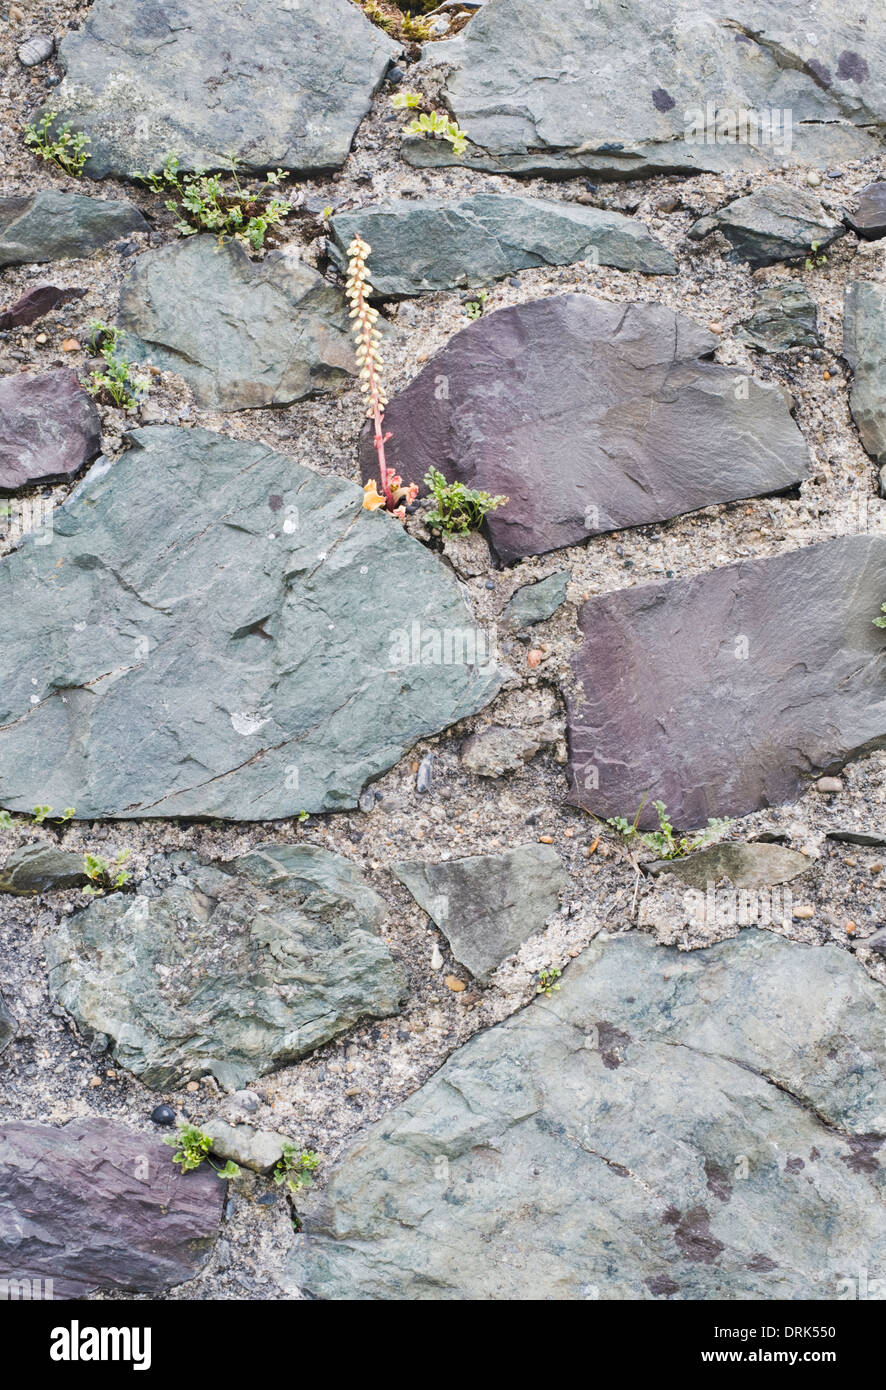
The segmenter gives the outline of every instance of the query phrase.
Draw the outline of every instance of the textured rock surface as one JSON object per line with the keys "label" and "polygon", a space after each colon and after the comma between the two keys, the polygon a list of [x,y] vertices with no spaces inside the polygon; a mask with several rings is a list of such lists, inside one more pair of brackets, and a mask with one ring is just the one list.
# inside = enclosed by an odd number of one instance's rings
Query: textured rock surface
{"label": "textured rock surface", "polygon": [[52,1279],[54,1298],[79,1298],[96,1289],[124,1289],[155,1295],[196,1275],[208,1258],[218,1227],[227,1185],[206,1168],[183,1175],[171,1160],[172,1150],[150,1134],[132,1131],[109,1118],[76,1119],[63,1127],[21,1123],[0,1126],[0,1278]]}
{"label": "textured rock surface", "polygon": [[684,859],[657,861],[648,866],[651,872],[672,874],[686,884],[703,891],[707,885],[726,879],[737,888],[752,889],[790,882],[812,866],[813,861],[805,855],[774,843],[736,843],[728,842],[710,846],[694,853]]}
{"label": "textured rock surface", "polygon": [[788,283],[764,288],[756,297],[753,313],[738,329],[736,336],[756,347],[768,352],[781,352],[793,346],[821,347],[821,341],[817,325],[817,305],[801,284]]}
{"label": "textured rock surface", "polygon": [[305,1221],[287,1269],[291,1283],[318,1298],[435,1300],[738,1299],[834,1299],[842,1277],[857,1279],[859,1268],[882,1269],[886,1253],[883,1152],[886,1129],[886,1003],[883,992],[848,955],[832,947],[808,948],[760,931],[694,954],[658,947],[638,933],[592,944],[564,975],[562,990],[465,1044],[420,1091],[375,1125],[333,1169],[327,1191],[299,1204]]}
{"label": "textured rock surface", "polygon": [[485,982],[492,971],[533,933],[540,930],[559,905],[559,892],[567,886],[568,875],[559,856],[552,846],[530,843],[497,855],[482,855],[438,863],[407,861],[391,864],[391,869],[445,935],[457,960],[467,967],[478,980]]}
{"label": "textured rock surface", "polygon": [[219,246],[215,237],[203,235],[175,242],[139,257],[122,289],[119,322],[126,334],[125,349],[131,360],[150,359],[157,366],[180,373],[192,386],[198,402],[210,408],[231,410],[284,404],[345,384],[356,369],[344,296],[313,269],[285,253],[272,253],[258,263],[235,241]]}
{"label": "textured rock surface", "polygon": [[0,1053],[2,1053],[17,1034],[15,1021],[1,994],[0,997]]}
{"label": "textured rock surface", "polygon": [[[133,432],[131,449],[112,463],[99,463],[54,516],[53,544],[41,547],[28,542],[0,562],[0,609],[8,615],[0,659],[0,806],[27,811],[37,803],[76,807],[78,817],[221,816],[250,821],[355,805],[362,785],[396,762],[411,744],[483,707],[500,686],[498,671],[476,657],[483,644],[452,573],[390,518],[365,512],[357,484],[323,477],[262,445],[236,441],[204,431],[157,427]],[[422,640],[415,655],[398,643],[397,614],[368,598],[369,593],[409,593],[408,622],[418,623]],[[99,644],[83,636],[92,625],[102,631]]]}
{"label": "textured rock surface", "polygon": [[[734,369],[707,361],[718,340],[704,328],[664,306],[610,304],[579,295],[563,295],[496,311],[457,334],[389,405],[385,423],[392,432],[387,459],[406,478],[421,480],[431,464],[468,485],[510,497],[509,504],[486,518],[491,544],[504,562],[572,544],[591,534],[657,521],[713,503],[784,489],[808,474],[808,453],[780,392],[749,379],[746,398],[737,398]],[[375,453],[368,430],[360,440],[364,480],[375,475]]]}
{"label": "textured rock surface", "polygon": [[674,274],[674,257],[651,236],[642,223],[614,212],[568,202],[488,194],[457,199],[402,200],[338,214],[331,219],[331,254],[340,268],[346,264],[346,248],[358,230],[372,248],[371,268],[373,285],[380,296],[407,296],[429,291],[488,284],[514,271],[541,265],[567,265],[581,260],[651,273]]}
{"label": "textured rock surface", "polygon": [[515,592],[503,610],[502,619],[508,626],[518,629],[550,618],[565,601],[568,583],[571,576],[571,571],[558,571],[533,584],[524,585]]}
{"label": "textured rock surface", "polygon": [[83,855],[65,851],[47,843],[30,843],[19,848],[10,854],[0,869],[0,892],[19,894],[31,894],[86,885],[88,880],[83,868]]}
{"label": "textured rock surface", "polygon": [[109,200],[45,189],[30,196],[0,197],[0,268],[23,263],[38,263],[62,259],[86,257],[112,240],[132,232],[148,232],[148,224],[134,205],[124,200]]}
{"label": "textured rock surface", "polygon": [[466,770],[476,775],[496,778],[510,772],[518,771],[543,748],[555,743],[563,736],[562,728],[552,722],[545,722],[528,728],[516,728],[493,724],[470,736],[461,747],[460,760]]}
{"label": "textured rock surface", "polygon": [[[652,173],[714,171],[811,163],[876,152],[875,138],[886,117],[886,40],[867,23],[871,11],[864,0],[829,1],[818,7],[813,31],[804,0],[727,0],[714,12],[701,0],[626,0],[579,6],[574,0],[490,0],[457,38],[425,47],[423,66],[442,71],[444,99],[471,140],[460,162],[505,172],[558,175],[586,171],[605,177],[639,178]],[[406,157],[416,165],[453,163],[449,145],[432,139],[411,139]],[[769,129],[739,128],[741,111],[776,116]]]}
{"label": "textured rock surface", "polygon": [[886,179],[872,183],[860,191],[857,210],[848,217],[850,224],[860,237],[869,240],[875,240],[886,236]]}
{"label": "textured rock surface", "polygon": [[585,642],[571,661],[577,684],[567,695],[570,745],[571,800],[600,816],[632,815],[648,793],[640,824],[649,828],[657,822],[652,800],[664,800],[672,823],[681,829],[703,825],[709,816],[739,815],[793,798],[810,776],[835,770],[867,747],[886,745],[886,639],[872,624],[886,593],[886,537],[859,535],[718,569],[686,580],[637,587],[590,599],[579,612]]}
{"label": "textured rock surface", "polygon": [[258,1130],[247,1124],[232,1125],[221,1119],[215,1118],[202,1125],[202,1131],[213,1139],[212,1152],[222,1159],[232,1161],[241,1166],[267,1175],[282,1156],[283,1135],[272,1132]]}
{"label": "textured rock surface", "polygon": [[74,372],[65,367],[40,374],[18,373],[0,378],[0,419],[4,423],[0,440],[0,490],[12,491],[27,484],[72,476],[98,456],[101,446],[101,424],[98,411],[87,393],[82,389]]}
{"label": "textured rock surface", "polygon": [[850,392],[850,407],[864,447],[880,466],[886,465],[886,286],[866,281],[855,281],[846,288],[844,303],[844,355],[853,370],[854,378]]}
{"label": "textured rock surface", "polygon": [[67,76],[52,98],[52,109],[87,133],[92,142],[85,173],[94,178],[160,168],[169,151],[177,151],[183,169],[226,167],[232,154],[249,169],[284,168],[307,174],[343,164],[354,133],[398,46],[347,0],[317,0],[308,7],[291,0],[272,6],[220,4],[218,0],[175,0],[161,5],[135,0],[96,0],[79,32],[68,33],[59,47],[59,60]]}
{"label": "textured rock surface", "polygon": [[706,218],[698,231],[707,234],[710,223],[722,232],[733,248],[735,257],[756,267],[805,258],[811,254],[815,242],[817,254],[846,232],[843,225],[825,213],[817,197],[809,191],[786,184],[771,184],[728,204],[710,219]]}
{"label": "textured rock surface", "polygon": [[83,297],[86,293],[86,289],[64,289],[49,285],[37,287],[23,295],[5,310],[0,311],[0,330],[4,331],[14,328],[30,325],[54,309],[66,303]]}
{"label": "textured rock surface", "polygon": [[315,846],[262,846],[227,865],[208,864],[184,852],[158,856],[150,863],[151,893],[108,895],[66,920],[46,944],[51,989],[87,1035],[107,1034],[116,1060],[150,1086],[168,1089],[210,1072],[231,1090],[314,1049],[365,1016],[382,1017],[395,1012],[406,993],[405,975],[377,934],[386,907],[349,861]]}

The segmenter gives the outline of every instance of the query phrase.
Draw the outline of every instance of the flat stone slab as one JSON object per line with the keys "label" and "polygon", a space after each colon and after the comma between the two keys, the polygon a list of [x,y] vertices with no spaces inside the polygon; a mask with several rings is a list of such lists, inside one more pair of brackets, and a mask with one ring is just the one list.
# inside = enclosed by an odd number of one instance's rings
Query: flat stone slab
{"label": "flat stone slab", "polygon": [[[29,540],[0,562],[0,608],[7,616],[0,660],[0,807],[29,811],[37,802],[76,809],[77,817],[214,816],[251,821],[356,805],[360,791],[417,741],[483,708],[502,684],[485,633],[475,626],[454,575],[392,518],[363,510],[361,488],[341,478],[323,477],[262,445],[202,431],[160,426],[132,432],[130,449],[113,462],[99,462],[54,516],[53,543],[39,547]],[[410,594],[400,630],[396,613],[369,594]],[[419,641],[410,648],[413,622]]]}
{"label": "flat stone slab", "polygon": [[704,825],[709,816],[737,816],[794,799],[812,777],[840,769],[850,758],[886,742],[886,640],[873,623],[886,593],[886,537],[857,534],[765,559],[749,560],[683,580],[634,587],[587,600],[578,615],[585,641],[571,661],[575,684],[567,693],[570,757],[571,801],[602,817],[623,816],[631,819],[646,796],[639,824],[648,829],[658,824],[652,801],[664,800],[671,821],[680,831]]}
{"label": "flat stone slab", "polygon": [[467,967],[479,981],[486,983],[491,972],[530,936],[541,929],[559,907],[559,893],[568,885],[569,877],[556,850],[547,845],[529,843],[497,855],[481,855],[443,862],[401,861],[390,868],[446,936],[456,960]]}
{"label": "flat stone slab", "polygon": [[466,153],[455,160],[447,141],[409,137],[403,152],[415,165],[460,164],[502,172],[538,176],[589,173],[598,177],[638,179],[654,174],[764,170],[788,165],[839,164],[841,159],[874,155],[886,112],[886,51],[867,23],[871,12],[863,0],[827,0],[818,6],[813,30],[803,7],[778,0],[726,1],[713,16],[705,0],[579,5],[573,0],[491,0],[455,38],[426,45],[419,71],[442,83],[441,97],[470,139]]}
{"label": "flat stone slab", "polygon": [[128,201],[95,198],[84,195],[47,190],[27,196],[0,197],[0,268],[25,263],[40,263],[65,259],[85,258],[114,239],[135,232],[148,232],[150,228],[140,211]]}
{"label": "flat stone slab", "polygon": [[[227,1186],[206,1165],[185,1175],[172,1161],[172,1149],[150,1133],[136,1132],[107,1118],[77,1119],[62,1127],[17,1122],[0,1127],[0,1279],[52,1280],[53,1298],[81,1298],[95,1290],[125,1290],[155,1295],[194,1277],[206,1263],[216,1236]],[[50,1296],[32,1292],[34,1298]]]}
{"label": "flat stone slab", "polygon": [[715,228],[723,234],[733,248],[733,258],[757,268],[782,261],[789,262],[820,254],[835,240],[845,234],[845,226],[825,212],[816,196],[809,191],[789,184],[770,184],[745,197],[735,200],[697,225],[694,230],[696,238]]}
{"label": "flat stone slab", "polygon": [[0,1053],[2,1053],[17,1034],[17,1030],[14,1018],[2,995],[0,995]]}
{"label": "flat stone slab", "polygon": [[407,993],[406,976],[378,934],[386,906],[348,860],[316,846],[263,846],[227,864],[206,863],[188,852],[155,856],[149,867],[149,881],[135,894],[110,894],[64,920],[46,944],[50,989],[88,1037],[105,1033],[117,1061],[149,1086],[167,1090],[211,1072],[230,1091],[310,1052],[363,1018],[395,1014]]}
{"label": "flat stone slab", "polygon": [[757,843],[725,842],[701,849],[682,859],[654,861],[647,869],[654,875],[671,874],[688,885],[701,891],[725,878],[738,889],[755,889],[789,882],[812,867],[814,861],[807,856],[775,843],[761,842]]}
{"label": "flat stone slab", "polygon": [[818,329],[816,303],[801,284],[788,283],[764,288],[756,297],[753,312],[736,331],[736,337],[765,352],[780,352],[792,347],[820,347],[822,342]]}
{"label": "flat stone slab", "polygon": [[479,776],[497,778],[509,773],[519,771],[543,748],[558,743],[563,736],[562,724],[546,721],[529,727],[513,727],[494,724],[485,727],[465,740],[460,752],[460,762],[467,771]]}
{"label": "flat stone slab", "polygon": [[284,1136],[275,1132],[258,1130],[247,1124],[230,1124],[219,1118],[214,1118],[204,1124],[201,1129],[213,1140],[212,1152],[223,1160],[229,1161],[263,1174],[269,1174],[283,1155]]}
{"label": "flat stone slab", "polygon": [[32,895],[54,890],[83,886],[89,882],[84,870],[84,856],[57,847],[48,843],[34,842],[20,847],[9,854],[0,868],[0,891],[18,895]]}
{"label": "flat stone slab", "polygon": [[89,177],[128,176],[159,168],[170,151],[178,154],[183,169],[227,167],[233,155],[250,171],[281,167],[303,175],[339,167],[346,159],[354,133],[399,46],[369,21],[349,0],[317,0],[308,6],[289,0],[273,6],[219,5],[216,0],[173,0],[173,4],[147,5],[141,0],[96,0],[79,31],[67,34],[59,46],[59,62],[67,76],[52,96],[52,109],[87,133],[92,142],[85,171]]}
{"label": "flat stone slab", "polygon": [[420,1090],[367,1131],[332,1169],[327,1189],[298,1202],[304,1223],[286,1270],[290,1286],[326,1300],[753,1300],[842,1298],[861,1268],[882,1269],[886,1251],[883,1160],[886,1131],[886,995],[845,950],[797,945],[767,932],[745,931],[737,938],[693,954],[657,946],[637,932],[594,943],[564,972],[561,989],[464,1044]]}
{"label": "flat stone slab", "polygon": [[860,191],[857,210],[848,216],[848,221],[859,237],[868,240],[875,240],[886,236],[886,179],[868,185]]}
{"label": "flat stone slab", "polygon": [[[708,505],[785,489],[809,474],[807,448],[780,391],[747,377],[737,389],[735,368],[709,361],[718,339],[686,316],[661,305],[607,303],[571,293],[492,312],[452,337],[387,409],[388,461],[407,481],[421,482],[430,465],[472,487],[510,497],[507,505],[489,515],[485,524],[496,555],[505,562],[571,545],[595,534],[658,521]],[[360,440],[364,481],[377,473],[371,434],[365,430]]]}
{"label": "flat stone slab", "polygon": [[511,628],[518,629],[549,619],[565,602],[568,584],[571,577],[571,571],[565,570],[556,572],[532,584],[523,585],[514,593],[502,612],[502,621]]}
{"label": "flat stone slab", "polygon": [[0,378],[0,418],[4,423],[0,438],[0,491],[10,492],[27,485],[72,477],[96,458],[101,450],[101,420],[93,401],[81,386],[75,373],[66,367],[42,373],[16,373]]}
{"label": "flat stone slab", "polygon": [[200,235],[168,244],[137,259],[122,288],[118,324],[125,331],[124,350],[132,361],[150,360],[163,369],[177,372],[192,386],[197,402],[210,409],[230,410],[288,404],[313,394],[342,387],[357,370],[346,305],[342,294],[313,269],[292,256],[277,252],[256,263],[236,241],[219,246],[215,236]]}
{"label": "flat stone slab", "polygon": [[330,221],[330,255],[341,269],[347,265],[347,247],[358,231],[371,247],[371,278],[378,296],[387,297],[490,284],[512,272],[532,267],[568,265],[581,260],[655,274],[675,274],[674,258],[647,230],[643,223],[618,213],[569,202],[493,194],[480,194],[459,199],[397,200],[337,214]]}
{"label": "flat stone slab", "polygon": [[0,311],[0,330],[4,331],[30,325],[53,310],[67,303],[84,297],[87,291],[82,288],[65,289],[45,284],[27,292],[6,309]]}
{"label": "flat stone slab", "polygon": [[847,286],[844,296],[844,341],[843,354],[853,370],[854,377],[850,392],[850,407],[864,448],[880,466],[886,465],[886,286],[868,281],[854,281]]}

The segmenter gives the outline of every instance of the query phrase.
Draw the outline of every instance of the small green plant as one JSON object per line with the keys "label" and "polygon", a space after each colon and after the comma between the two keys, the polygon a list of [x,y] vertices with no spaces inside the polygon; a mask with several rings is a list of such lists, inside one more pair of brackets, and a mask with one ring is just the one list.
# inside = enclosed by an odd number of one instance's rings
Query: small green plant
{"label": "small green plant", "polygon": [[886,628],[886,603],[881,604],[881,615],[872,620],[873,624],[879,628]]}
{"label": "small green plant", "polygon": [[132,365],[122,353],[119,346],[120,331],[98,320],[92,320],[88,327],[88,346],[93,353],[98,352],[104,360],[104,370],[91,373],[89,381],[84,383],[88,392],[94,397],[103,397],[106,403],[110,403],[128,412],[135,411],[150,388],[150,379],[145,375],[136,373]]}
{"label": "small green plant", "polygon": [[545,994],[549,999],[553,992],[558,992],[561,987],[558,982],[563,972],[555,967],[539,970],[537,977],[536,994]]}
{"label": "small green plant", "polygon": [[229,173],[234,189],[226,187],[222,175],[199,170],[182,174],[178,157],[170,153],[164,162],[161,171],[138,176],[155,192],[171,194],[165,201],[166,208],[177,214],[176,230],[183,236],[190,236],[204,230],[216,233],[219,243],[235,239],[254,250],[260,250],[272,229],[280,226],[291,210],[291,203],[269,195],[269,190],[279,185],[288,172],[282,169],[269,172],[257,191],[244,190],[237,175],[237,161],[231,156]]}
{"label": "small green plant", "polygon": [[819,268],[828,262],[828,258],[825,254],[819,253],[820,241],[811,241],[811,255],[805,259],[805,267],[806,271]]}
{"label": "small green plant", "polygon": [[[41,804],[34,807],[32,813],[35,823],[41,825],[51,816],[60,826],[73,818],[76,810],[72,807],[66,808],[60,813],[53,816],[53,807]],[[0,810],[0,828],[13,829],[19,824],[7,810]]]}
{"label": "small green plant", "polygon": [[84,856],[83,871],[91,882],[82,889],[83,894],[90,896],[102,896],[107,892],[112,892],[123,888],[132,876],[123,866],[133,853],[130,849],[123,849],[111,862],[101,856],[86,852]]}
{"label": "small green plant", "polygon": [[178,1150],[173,1156],[173,1162],[179,1166],[183,1173],[196,1170],[205,1160],[221,1179],[239,1177],[240,1167],[229,1159],[223,1167],[218,1167],[209,1156],[212,1145],[212,1139],[193,1125],[182,1123],[177,1128],[176,1134],[165,1138],[162,1142]]}
{"label": "small green plant", "polygon": [[5,810],[0,810],[0,828],[10,830],[15,828],[15,822],[11,814]]}
{"label": "small green plant", "polygon": [[52,127],[58,115],[56,111],[45,113],[37,124],[29,123],[25,129],[25,142],[35,155],[45,161],[53,162],[64,172],[74,177],[80,178],[88,157],[87,147],[92,141],[82,132],[71,132],[71,121],[64,122],[53,131]]}
{"label": "small green plant", "polygon": [[[404,133],[419,136],[446,140],[451,144],[453,154],[457,156],[464,154],[469,136],[447,113],[433,110],[420,110],[420,114],[413,118],[404,128]],[[392,104],[396,109],[420,109],[425,102],[421,94],[413,91],[405,91],[396,94],[391,98]]]}
{"label": "small green plant", "polygon": [[608,818],[606,823],[618,832],[628,842],[636,839],[662,859],[671,859],[681,857],[714,841],[732,824],[730,818],[709,818],[705,829],[698,832],[693,837],[677,836],[667,814],[665,803],[657,800],[653,802],[659,821],[659,830],[642,832],[636,828],[645,802],[645,796],[632,823],[621,817]]}
{"label": "small green plant", "polygon": [[282,1156],[276,1164],[272,1174],[275,1184],[286,1187],[290,1192],[295,1192],[311,1187],[314,1180],[314,1175],[320,1163],[320,1156],[313,1150],[303,1150],[299,1152],[292,1143],[283,1143],[282,1148]]}
{"label": "small green plant", "polygon": [[488,297],[488,293],[484,290],[479,290],[475,300],[470,300],[465,303],[464,308],[467,317],[471,320],[478,320],[483,314]]}
{"label": "small green plant", "polygon": [[509,499],[505,496],[492,496],[487,492],[468,488],[460,482],[449,483],[440,471],[432,467],[425,476],[425,483],[431,494],[433,506],[426,514],[425,519],[430,528],[450,534],[466,534],[479,528],[485,516],[490,512],[506,504]]}

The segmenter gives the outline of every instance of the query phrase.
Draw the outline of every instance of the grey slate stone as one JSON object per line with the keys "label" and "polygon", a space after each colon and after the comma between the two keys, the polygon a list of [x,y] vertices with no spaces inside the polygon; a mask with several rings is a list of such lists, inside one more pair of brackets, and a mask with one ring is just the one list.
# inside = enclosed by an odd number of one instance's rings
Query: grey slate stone
{"label": "grey slate stone", "polygon": [[386,906],[350,862],[317,846],[263,846],[227,864],[206,863],[190,853],[159,854],[149,865],[149,879],[136,894],[110,894],[63,921],[46,944],[51,990],[87,1036],[104,1034],[111,1039],[114,1058],[149,1086],[167,1090],[209,1073],[232,1090],[317,1048],[363,1017],[384,1017],[396,1012],[407,993],[405,974],[377,934]]}
{"label": "grey slate stone", "polygon": [[886,744],[886,642],[872,621],[886,593],[886,537],[857,534],[769,558],[749,560],[682,580],[635,587],[589,599],[579,613],[584,642],[571,661],[576,684],[566,692],[570,738],[570,800],[599,816],[632,816],[646,796],[640,827],[655,827],[654,799],[664,800],[672,823],[681,830],[699,827],[711,816],[740,815],[790,800],[816,775],[836,771],[854,756]]}
{"label": "grey slate stone", "polygon": [[844,296],[844,356],[853,370],[854,378],[850,391],[850,407],[864,447],[880,467],[886,465],[886,286],[868,281],[854,281],[847,286]]}
{"label": "grey slate stone", "polygon": [[[0,807],[29,811],[37,802],[76,807],[77,817],[218,816],[251,821],[354,806],[364,785],[396,762],[413,743],[482,708],[502,684],[452,573],[390,517],[363,511],[361,488],[341,478],[323,477],[266,447],[198,430],[157,427],[132,432],[130,451],[97,465],[55,514],[52,545],[36,546],[28,538],[0,563],[0,609],[8,615],[0,656]],[[412,623],[442,651],[402,649]],[[410,595],[404,615],[376,600],[379,593]]]}
{"label": "grey slate stone", "polygon": [[13,851],[0,868],[0,892],[22,895],[41,893],[54,890],[82,886],[89,882],[83,867],[84,855],[62,850],[46,842],[26,844]]}
{"label": "grey slate stone", "polygon": [[[484,525],[497,557],[505,562],[574,544],[593,534],[659,521],[706,505],[783,490],[809,474],[809,454],[780,391],[749,378],[747,394],[736,392],[734,368],[709,361],[718,339],[691,319],[662,305],[606,303],[578,293],[541,299],[491,313],[455,335],[387,407],[388,461],[406,480],[420,482],[431,465],[467,485],[510,497],[507,505],[489,515]],[[364,429],[359,447],[364,480],[376,475],[376,460],[370,432]]]}
{"label": "grey slate stone", "polygon": [[812,867],[813,861],[805,855],[774,843],[760,842],[749,843],[727,842],[706,847],[682,859],[656,861],[646,867],[654,875],[666,873],[703,892],[707,885],[726,879],[736,888],[755,889],[789,882]]}
{"label": "grey slate stone", "polygon": [[137,259],[122,288],[118,323],[125,333],[123,348],[130,361],[150,360],[159,367],[179,373],[191,385],[198,403],[211,409],[230,410],[288,404],[312,394],[345,386],[357,369],[344,296],[311,267],[279,251],[256,263],[236,241],[219,246],[215,237],[200,234],[148,252]]}
{"label": "grey slate stone", "polygon": [[562,729],[550,721],[535,726],[515,728],[493,724],[470,736],[461,747],[460,760],[465,770],[480,776],[497,778],[507,773],[521,770],[541,749],[557,742],[562,736]]}
{"label": "grey slate stone", "polygon": [[544,621],[551,617],[565,601],[568,583],[571,577],[571,571],[565,570],[556,572],[534,583],[525,585],[516,591],[506,605],[502,613],[502,621],[508,626],[518,629]]}
{"label": "grey slate stone", "polygon": [[[405,140],[404,156],[415,165],[464,164],[505,173],[561,176],[586,172],[597,177],[638,179],[654,174],[778,169],[783,165],[838,164],[841,159],[876,155],[886,115],[886,42],[865,0],[821,0],[812,30],[806,0],[724,0],[714,14],[706,0],[623,0],[582,5],[572,0],[491,0],[457,37],[425,46],[418,74],[441,80],[441,98],[470,138],[466,153],[455,160],[448,143],[431,137]],[[777,115],[771,139],[765,130],[736,130],[739,112]],[[732,117],[732,129],[707,120],[707,103]],[[784,139],[783,112],[791,117],[790,139]],[[708,127],[692,130],[700,116]]]}
{"label": "grey slate stone", "polygon": [[282,1155],[282,1146],[285,1141],[284,1136],[273,1132],[258,1130],[247,1124],[232,1125],[219,1118],[214,1118],[201,1126],[203,1132],[213,1140],[212,1152],[222,1159],[232,1161],[240,1166],[264,1174],[270,1173]]}
{"label": "grey slate stone", "polygon": [[339,213],[330,220],[330,254],[339,267],[345,267],[347,246],[358,231],[372,248],[370,263],[372,283],[381,297],[405,296],[438,290],[487,285],[515,271],[531,267],[566,265],[582,260],[655,274],[675,274],[674,258],[639,222],[614,212],[562,201],[494,194],[481,194],[455,199],[403,199]]}
{"label": "grey slate stone", "polygon": [[[733,201],[714,214],[714,223],[733,247],[733,259],[747,262],[755,268],[783,261],[801,260],[812,254],[813,243],[817,243],[817,255],[846,232],[844,226],[824,211],[818,199],[812,192],[787,184],[772,183],[749,195]],[[709,229],[705,218],[705,232]]]}
{"label": "grey slate stone", "polygon": [[52,109],[87,133],[92,142],[85,171],[89,177],[131,177],[141,171],[159,169],[168,153],[177,152],[183,169],[227,167],[232,154],[250,171],[281,167],[306,175],[342,165],[357,127],[399,47],[347,0],[314,0],[309,6],[290,0],[274,5],[219,4],[217,0],[165,0],[162,5],[136,0],[96,0],[80,30],[68,33],[59,46],[59,61],[67,76],[52,96]]}
{"label": "grey slate stone", "polygon": [[468,968],[478,981],[486,982],[491,972],[532,934],[540,930],[559,907],[559,893],[570,881],[558,853],[550,846],[530,842],[497,855],[481,855],[443,862],[402,861],[391,865],[391,870],[447,937],[455,959]]}
{"label": "grey slate stone", "polygon": [[98,456],[101,446],[101,420],[93,401],[81,386],[75,373],[66,367],[42,373],[16,373],[0,378],[0,419],[4,423],[0,439],[0,492],[10,492],[30,484],[67,478],[74,475]]}
{"label": "grey slate stone", "polygon": [[151,1134],[132,1131],[112,1119],[97,1117],[73,1120],[63,1127],[15,1122],[0,1127],[0,1278],[53,1280],[53,1298],[80,1298],[96,1290],[125,1290],[154,1295],[193,1278],[206,1263],[215,1240],[227,1187],[207,1166],[184,1175],[172,1161],[172,1150]]}
{"label": "grey slate stone", "polygon": [[103,199],[45,189],[29,196],[0,196],[0,268],[25,263],[40,263],[71,258],[84,258],[116,238],[134,232],[149,232],[149,226],[138,209],[128,201]]}
{"label": "grey slate stone", "polygon": [[304,1224],[287,1266],[287,1286],[321,1299],[582,1301],[587,1300],[833,1300],[860,1269],[883,1270],[886,1254],[883,1149],[886,1132],[886,994],[847,953],[835,947],[807,947],[766,932],[749,931],[698,953],[660,947],[635,932],[594,943],[563,973],[562,989],[469,1041],[415,1094],[362,1135],[330,1172],[328,1188],[298,1203]]}
{"label": "grey slate stone", "polygon": [[0,996],[0,1054],[4,1051],[17,1034],[17,1030],[14,1018],[1,993]]}
{"label": "grey slate stone", "polygon": [[802,284],[787,283],[764,288],[756,297],[753,312],[736,331],[737,337],[757,348],[769,352],[779,352],[795,346],[820,347],[822,343],[817,324],[817,306]]}
{"label": "grey slate stone", "polygon": [[886,236],[886,179],[869,184],[860,191],[857,210],[848,216],[848,221],[859,237],[868,240],[875,240]]}

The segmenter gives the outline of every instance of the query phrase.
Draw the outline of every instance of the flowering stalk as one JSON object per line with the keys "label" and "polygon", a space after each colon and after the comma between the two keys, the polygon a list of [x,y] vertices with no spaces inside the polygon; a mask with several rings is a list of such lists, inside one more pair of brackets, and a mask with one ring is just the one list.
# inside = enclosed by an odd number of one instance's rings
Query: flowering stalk
{"label": "flowering stalk", "polygon": [[367,272],[366,263],[371,249],[357,233],[348,248],[348,271],[346,285],[346,295],[350,304],[350,317],[353,322],[361,389],[368,397],[367,416],[372,419],[374,428],[373,444],[377,452],[381,495],[373,479],[364,486],[364,508],[371,510],[384,506],[402,521],[405,517],[405,503],[413,501],[419,491],[416,485],[403,486],[400,476],[386,467],[385,445],[392,435],[384,430],[384,408],[388,402],[379,375],[382,361],[379,350],[381,335],[377,327],[378,311],[368,304],[367,297],[372,289]]}

